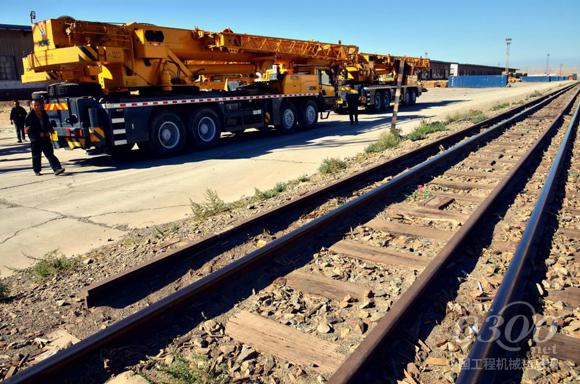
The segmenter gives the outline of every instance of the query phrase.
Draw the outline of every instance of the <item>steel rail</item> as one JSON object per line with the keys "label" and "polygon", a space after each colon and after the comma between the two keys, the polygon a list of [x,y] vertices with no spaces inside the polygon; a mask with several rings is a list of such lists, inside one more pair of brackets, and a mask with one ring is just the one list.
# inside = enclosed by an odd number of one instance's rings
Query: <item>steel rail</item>
{"label": "steel rail", "polygon": [[[554,199],[557,181],[563,170],[564,163],[568,160],[569,150],[573,142],[574,131],[577,130],[580,108],[579,106],[568,126],[564,137],[547,176],[533,211],[511,261],[484,321],[481,329],[471,349],[466,361],[469,365],[464,365],[457,382],[459,384],[492,383],[498,371],[496,370],[485,370],[480,367],[471,367],[471,361],[481,361],[492,358],[500,358],[506,353],[505,346],[511,349],[516,348],[522,342],[527,342],[528,337],[515,343],[510,342],[510,338],[501,338],[502,347],[494,335],[502,335],[506,325],[517,317],[519,312],[507,310],[525,295],[525,280],[526,274],[532,267],[531,263],[536,253],[538,243],[541,241],[543,224],[549,206]],[[502,324],[497,324],[499,318],[503,319]]]}
{"label": "steel rail", "polygon": [[578,90],[571,99],[541,136],[497,186],[448,242],[445,246],[429,264],[408,289],[404,292],[387,313],[373,328],[363,341],[330,378],[328,382],[334,384],[355,383],[364,382],[365,369],[382,346],[388,344],[400,336],[397,332],[399,324],[412,313],[414,305],[429,293],[444,267],[454,258],[461,247],[477,228],[482,219],[486,215],[515,179],[524,171],[525,167],[532,157],[542,148],[542,144],[550,133],[554,131],[561,118],[573,104],[578,92]]}
{"label": "steel rail", "polygon": [[470,138],[396,176],[387,182],[279,238],[183,288],[172,294],[88,337],[6,380],[5,384],[24,383],[52,382],[70,367],[74,366],[86,356],[107,346],[135,331],[146,328],[146,325],[188,303],[193,300],[202,298],[204,293],[223,284],[227,284],[237,274],[241,274],[262,262],[276,257],[283,251],[296,246],[305,238],[319,234],[328,225],[346,220],[360,210],[370,205],[379,198],[389,194],[401,186],[464,151],[485,142],[488,137],[538,110],[570,88],[564,88],[530,107]]}
{"label": "steel rail", "polygon": [[439,152],[441,147],[447,148],[485,128],[493,125],[519,113],[541,101],[567,90],[574,85],[570,85],[559,89],[554,92],[512,109],[501,114],[432,142],[380,164],[369,167],[324,187],[312,191],[283,205],[279,206],[250,218],[225,231],[203,238],[167,254],[130,268],[108,278],[93,284],[83,290],[82,295],[85,299],[86,306],[91,307],[103,302],[110,296],[115,296],[125,291],[133,290],[136,283],[168,269],[200,252],[207,252],[207,249],[223,242],[228,239],[244,235],[255,228],[265,228],[271,221],[276,220],[290,212],[302,210],[320,199],[346,189],[365,182],[379,175],[383,177],[394,175],[396,169],[409,163],[410,166],[418,164]]}

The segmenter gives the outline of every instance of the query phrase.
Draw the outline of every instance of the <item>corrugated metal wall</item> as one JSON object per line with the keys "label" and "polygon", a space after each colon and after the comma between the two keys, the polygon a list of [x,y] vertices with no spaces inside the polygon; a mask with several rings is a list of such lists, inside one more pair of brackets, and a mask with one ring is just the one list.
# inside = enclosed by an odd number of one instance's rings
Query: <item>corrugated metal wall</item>
{"label": "corrugated metal wall", "polygon": [[525,76],[521,78],[522,82],[546,82],[561,81],[568,80],[568,76]]}
{"label": "corrugated metal wall", "polygon": [[479,76],[476,75],[472,76],[449,76],[448,87],[464,87],[469,88],[492,87],[505,87],[507,83],[507,79],[505,75],[483,75]]}
{"label": "corrugated metal wall", "polygon": [[[33,44],[31,31],[11,30],[6,30],[0,29],[0,57],[2,57],[2,62],[5,66],[16,66],[16,78],[4,79],[5,80],[18,80],[23,71],[22,58],[33,50]],[[8,68],[6,67],[6,71],[8,72]]]}

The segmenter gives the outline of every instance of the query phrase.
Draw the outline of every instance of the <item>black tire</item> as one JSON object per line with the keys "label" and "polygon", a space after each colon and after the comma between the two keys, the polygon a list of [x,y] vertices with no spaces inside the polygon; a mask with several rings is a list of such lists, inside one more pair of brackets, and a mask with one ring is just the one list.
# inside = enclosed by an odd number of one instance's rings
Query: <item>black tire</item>
{"label": "black tire", "polygon": [[102,96],[102,90],[99,84],[95,83],[88,83],[60,83],[52,84],[48,86],[48,93],[49,97],[69,97],[92,96]]}
{"label": "black tire", "polygon": [[402,100],[402,105],[408,106],[409,104],[410,106],[410,94],[411,92],[407,89],[405,89],[403,95],[401,102]]}
{"label": "black tire", "polygon": [[179,116],[172,112],[161,112],[154,117],[150,123],[149,140],[146,144],[147,151],[158,157],[174,155],[183,150],[186,140],[185,130],[183,122]]}
{"label": "black tire", "polygon": [[318,120],[318,108],[316,102],[309,100],[301,106],[300,114],[299,127],[302,130],[306,130],[311,129],[317,124]]}
{"label": "black tire", "polygon": [[379,91],[376,91],[373,97],[374,111],[379,112],[381,112],[383,109],[383,93]]}
{"label": "black tire", "polygon": [[221,129],[221,120],[216,112],[209,108],[205,108],[193,113],[188,124],[188,136],[191,143],[194,147],[201,149],[211,148],[216,146],[220,143]]}
{"label": "black tire", "polygon": [[382,111],[386,112],[387,111],[388,111],[390,107],[391,101],[390,91],[388,90],[386,90],[383,94],[383,96],[382,101],[383,99]]}
{"label": "black tire", "polygon": [[298,116],[297,111],[294,105],[290,103],[285,103],[281,105],[280,116],[280,123],[277,127],[280,131],[287,134],[292,133],[296,130],[297,125],[298,121]]}
{"label": "black tire", "polygon": [[417,95],[415,90],[410,90],[409,93],[409,103],[408,105],[412,106],[416,104]]}

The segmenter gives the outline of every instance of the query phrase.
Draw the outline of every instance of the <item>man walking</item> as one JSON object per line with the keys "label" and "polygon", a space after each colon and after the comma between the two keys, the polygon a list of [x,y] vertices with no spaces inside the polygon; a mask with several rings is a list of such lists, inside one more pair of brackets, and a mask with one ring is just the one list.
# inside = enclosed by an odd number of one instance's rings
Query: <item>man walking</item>
{"label": "man walking", "polygon": [[22,107],[20,105],[18,101],[14,101],[14,106],[11,110],[10,114],[10,118],[11,124],[13,124],[16,128],[18,143],[22,143],[23,140],[26,141],[25,136],[24,127],[25,121],[27,114],[26,110]]}
{"label": "man walking", "polygon": [[359,95],[358,90],[352,89],[347,93],[346,98],[350,122],[351,125],[358,125],[358,117],[359,99]]}
{"label": "man walking", "polygon": [[54,151],[50,135],[54,131],[46,114],[42,100],[32,100],[32,111],[26,116],[25,125],[31,144],[33,170],[37,176],[41,176],[41,156],[42,152],[46,156],[55,175],[61,175],[64,171],[59,161],[54,154]]}

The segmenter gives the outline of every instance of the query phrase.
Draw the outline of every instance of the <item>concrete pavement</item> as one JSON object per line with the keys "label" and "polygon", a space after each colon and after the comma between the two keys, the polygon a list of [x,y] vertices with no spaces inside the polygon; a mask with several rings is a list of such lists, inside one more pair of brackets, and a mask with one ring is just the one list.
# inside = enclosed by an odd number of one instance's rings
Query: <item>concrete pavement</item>
{"label": "concrete pavement", "polygon": [[[391,115],[360,115],[361,124],[353,128],[347,123],[348,117],[331,114],[331,118],[321,122],[316,129],[287,136],[272,134],[261,135],[251,132],[226,139],[219,148],[201,152],[192,152],[168,159],[145,159],[137,152],[127,160],[120,161],[104,155],[90,156],[80,150],[55,152],[67,170],[67,176],[53,177],[43,158],[45,176],[36,177],[32,171],[28,144],[15,144],[13,129],[6,124],[6,115],[0,118],[0,189],[0,273],[5,276],[14,268],[23,268],[33,263],[32,257],[41,257],[55,248],[67,255],[80,254],[111,241],[119,239],[130,229],[166,223],[187,217],[190,212],[190,200],[201,201],[207,188],[215,189],[222,199],[229,201],[253,194],[254,188],[267,189],[279,182],[315,172],[323,159],[329,157],[343,158],[363,151],[366,146],[376,140]],[[415,107],[403,109],[400,115],[400,126],[404,133],[412,130],[423,118],[437,119],[462,110],[487,108],[499,102],[517,99],[538,90],[543,91],[558,85],[551,83],[531,83],[503,89],[432,89],[421,97]]]}

